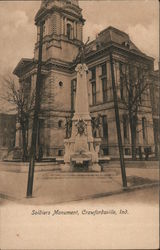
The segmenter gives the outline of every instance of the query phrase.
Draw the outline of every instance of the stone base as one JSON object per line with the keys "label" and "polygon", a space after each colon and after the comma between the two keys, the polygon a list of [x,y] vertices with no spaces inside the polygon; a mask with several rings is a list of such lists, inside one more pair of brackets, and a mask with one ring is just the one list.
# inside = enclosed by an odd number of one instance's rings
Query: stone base
{"label": "stone base", "polygon": [[61,171],[66,172],[71,172],[72,170],[72,168],[69,163],[64,163],[66,164],[61,164],[60,169],[61,167]]}
{"label": "stone base", "polygon": [[89,171],[100,172],[101,172],[101,167],[98,163],[94,163],[94,164],[89,166]]}

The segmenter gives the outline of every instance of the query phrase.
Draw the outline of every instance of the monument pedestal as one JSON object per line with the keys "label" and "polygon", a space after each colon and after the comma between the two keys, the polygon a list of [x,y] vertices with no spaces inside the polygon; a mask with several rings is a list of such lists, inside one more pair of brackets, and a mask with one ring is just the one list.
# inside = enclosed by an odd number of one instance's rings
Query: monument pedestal
{"label": "monument pedestal", "polygon": [[64,163],[66,164],[61,164],[61,168],[60,166],[62,172],[72,172],[73,169],[72,168],[70,165],[70,163]]}
{"label": "monument pedestal", "polygon": [[101,172],[101,166],[97,163],[95,163],[90,166],[89,167],[89,171],[94,172]]}

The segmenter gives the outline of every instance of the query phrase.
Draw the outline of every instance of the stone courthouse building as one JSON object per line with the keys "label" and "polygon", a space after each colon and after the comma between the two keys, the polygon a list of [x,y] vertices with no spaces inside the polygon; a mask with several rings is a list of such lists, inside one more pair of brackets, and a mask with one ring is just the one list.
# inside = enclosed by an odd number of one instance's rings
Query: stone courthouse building
{"label": "stone courthouse building", "polygon": [[[78,0],[43,0],[40,8],[35,17],[35,23],[37,27],[37,39],[35,46],[34,57],[31,59],[22,58],[14,70],[14,74],[18,76],[20,84],[25,84],[28,97],[35,87],[36,81],[37,64],[39,43],[40,27],[40,22],[44,21],[43,34],[43,51],[42,55],[43,59],[42,73],[44,90],[41,107],[42,111],[39,119],[38,142],[37,148],[43,150],[43,157],[52,157],[64,155],[64,139],[66,135],[66,128],[65,130],[66,118],[72,117],[74,111],[76,88],[76,82],[75,61],[83,40],[83,29],[85,22],[82,15],[82,10],[79,6]],[[113,27],[108,27],[99,33],[95,40],[88,43],[85,49],[85,61],[89,70],[87,75],[90,110],[93,119],[99,117],[99,126],[94,128],[93,133],[94,137],[101,137],[101,144],[100,151],[101,155],[108,155],[112,157],[119,157],[115,116],[112,89],[112,85],[109,54],[110,48],[112,48],[114,65],[114,71],[117,90],[122,136],[124,152],[127,157],[131,155],[131,140],[128,113],[122,102],[123,97],[126,92],[125,86],[123,83],[122,77],[126,71],[128,62],[132,62],[137,77],[135,83],[140,80],[142,72],[148,72],[146,81],[150,81],[149,74],[154,71],[154,59],[146,55],[136,47],[130,39],[129,35]],[[148,87],[143,94],[146,99],[141,101],[141,106],[138,113],[138,121],[136,139],[137,137],[137,151],[140,145],[143,152],[146,148],[154,153],[155,149],[153,126],[152,109],[150,99],[150,95]],[[31,124],[29,125],[28,138],[29,146],[31,142]]]}

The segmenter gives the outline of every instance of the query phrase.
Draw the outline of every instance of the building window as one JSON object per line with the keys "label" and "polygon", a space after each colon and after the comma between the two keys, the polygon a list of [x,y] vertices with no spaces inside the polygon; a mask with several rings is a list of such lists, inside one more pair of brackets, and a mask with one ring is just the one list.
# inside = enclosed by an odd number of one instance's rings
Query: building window
{"label": "building window", "polygon": [[152,151],[151,147],[145,147],[144,150],[145,153],[147,153],[151,154],[152,152]]}
{"label": "building window", "polygon": [[63,150],[58,150],[58,156],[63,156]]}
{"label": "building window", "polygon": [[101,68],[102,76],[106,76],[107,72],[106,67],[106,63],[105,63],[101,65]]}
{"label": "building window", "polygon": [[44,142],[44,133],[45,121],[43,119],[39,119],[38,124],[38,137],[37,141],[38,139],[37,143],[38,141],[38,146],[42,145]]}
{"label": "building window", "polygon": [[103,98],[103,102],[106,102],[107,100],[107,78],[102,78],[102,84]]}
{"label": "building window", "polygon": [[143,76],[143,70],[141,68],[137,68],[137,73],[138,71],[137,75],[138,73],[138,88],[139,94],[138,92],[139,96],[139,101],[141,105],[142,103],[142,94],[143,90],[142,92],[144,82],[142,81],[144,81]]}
{"label": "building window", "polygon": [[130,155],[131,154],[130,149],[131,148],[125,148],[125,155]]}
{"label": "building window", "polygon": [[104,156],[109,155],[109,149],[110,148],[106,147],[104,148],[103,149],[103,154]]}
{"label": "building window", "polygon": [[96,103],[96,82],[94,82],[96,81],[92,82],[92,104],[95,105]]}
{"label": "building window", "polygon": [[93,133],[93,137],[96,138],[97,137],[97,133],[96,129]]}
{"label": "building window", "polygon": [[103,102],[106,102],[107,100],[107,76],[106,63],[105,63],[101,65],[101,70],[102,74],[101,78],[102,84],[103,98]]}
{"label": "building window", "polygon": [[67,35],[68,39],[72,39],[72,26],[69,22],[67,25]]}
{"label": "building window", "polygon": [[63,121],[61,120],[59,120],[58,123],[58,128],[62,128]]}
{"label": "building window", "polygon": [[128,123],[128,116],[127,115],[123,115],[123,130],[124,140],[128,139],[129,137],[129,133],[128,128],[129,130]]}
{"label": "building window", "polygon": [[96,80],[96,68],[95,67],[91,69],[91,80]]}
{"label": "building window", "polygon": [[108,141],[108,127],[107,116],[102,116],[102,122],[103,134],[103,138],[107,139],[107,143]]}
{"label": "building window", "polygon": [[147,122],[145,117],[143,117],[142,120],[142,129],[143,139],[146,140],[147,134]]}
{"label": "building window", "polygon": [[92,86],[92,105],[95,105],[96,103],[96,68],[95,67],[90,70],[91,72],[91,81],[90,79]]}
{"label": "building window", "polygon": [[124,85],[123,87],[124,83],[124,74],[123,70],[124,64],[123,66],[121,62],[119,65],[120,75],[120,95],[122,100],[124,97],[124,92],[123,94]]}

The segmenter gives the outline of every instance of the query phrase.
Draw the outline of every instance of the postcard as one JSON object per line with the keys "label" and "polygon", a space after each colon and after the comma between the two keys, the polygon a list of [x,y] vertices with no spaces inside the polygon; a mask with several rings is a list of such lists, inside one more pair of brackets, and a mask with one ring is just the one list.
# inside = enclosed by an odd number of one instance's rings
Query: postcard
{"label": "postcard", "polygon": [[1,213],[0,220],[0,246],[1,250],[16,249],[45,249],[86,249],[159,249],[159,157],[160,153],[159,98],[160,91],[159,84],[158,52],[159,44],[159,2],[155,0],[131,0],[62,0],[22,1],[0,1],[0,20],[1,28],[0,51],[0,194]]}

